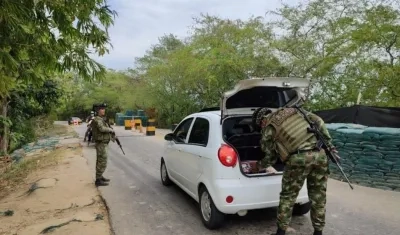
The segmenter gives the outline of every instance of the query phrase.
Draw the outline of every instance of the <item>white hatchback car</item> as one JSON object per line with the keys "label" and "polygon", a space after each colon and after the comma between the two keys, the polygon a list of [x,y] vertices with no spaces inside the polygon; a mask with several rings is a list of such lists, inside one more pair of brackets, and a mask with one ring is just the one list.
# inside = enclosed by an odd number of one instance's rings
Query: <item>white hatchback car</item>
{"label": "white hatchback car", "polygon": [[[252,123],[252,115],[255,109],[262,106],[271,108],[273,110],[288,103],[297,101],[309,84],[307,80],[291,78],[264,78],[262,79],[252,79],[240,81],[233,90],[225,93],[221,102],[221,109],[213,110],[205,110],[185,117],[178,125],[173,132],[165,136],[166,143],[165,148],[161,161],[160,171],[162,183],[167,186],[173,182],[198,202],[204,225],[209,229],[216,229],[223,224],[225,214],[237,214],[241,216],[246,215],[248,210],[275,207],[279,206],[279,199],[281,188],[281,182],[284,166],[280,161],[274,166],[278,173],[272,175],[264,173],[250,173],[244,169],[246,161],[254,161],[262,159],[264,155],[260,148],[261,133],[253,130]],[[310,204],[305,183],[299,194],[293,211],[293,215],[301,215],[307,213],[310,209]]]}

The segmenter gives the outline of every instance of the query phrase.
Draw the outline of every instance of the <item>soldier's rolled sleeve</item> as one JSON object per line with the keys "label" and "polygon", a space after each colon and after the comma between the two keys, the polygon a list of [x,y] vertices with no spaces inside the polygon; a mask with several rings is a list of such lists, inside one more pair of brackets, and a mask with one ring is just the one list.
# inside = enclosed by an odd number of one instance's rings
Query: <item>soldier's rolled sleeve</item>
{"label": "soldier's rolled sleeve", "polygon": [[275,130],[272,127],[268,126],[263,130],[261,144],[261,148],[262,150],[265,154],[264,158],[260,161],[260,165],[266,168],[275,164],[277,160],[277,154],[275,151],[273,138]]}

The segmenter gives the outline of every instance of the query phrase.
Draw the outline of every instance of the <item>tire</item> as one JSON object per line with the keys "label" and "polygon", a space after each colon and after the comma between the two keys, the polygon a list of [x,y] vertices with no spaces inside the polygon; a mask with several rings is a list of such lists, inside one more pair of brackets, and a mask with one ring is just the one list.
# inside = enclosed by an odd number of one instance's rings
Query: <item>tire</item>
{"label": "tire", "polygon": [[224,214],[217,209],[206,187],[202,186],[199,190],[199,208],[202,221],[206,228],[210,230],[214,230],[219,228],[223,225],[225,218],[225,214]]}
{"label": "tire", "polygon": [[172,181],[170,179],[168,175],[168,172],[164,161],[163,159],[161,160],[160,171],[161,181],[164,186],[168,186],[172,185]]}
{"label": "tire", "polygon": [[295,204],[293,208],[293,215],[298,216],[300,216],[306,214],[310,211],[311,207],[311,201],[308,202],[304,204]]}

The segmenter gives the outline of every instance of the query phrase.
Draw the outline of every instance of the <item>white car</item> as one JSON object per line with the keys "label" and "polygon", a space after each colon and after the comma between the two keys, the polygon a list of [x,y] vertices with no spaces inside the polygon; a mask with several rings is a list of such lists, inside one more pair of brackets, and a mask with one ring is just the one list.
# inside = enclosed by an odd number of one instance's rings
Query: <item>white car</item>
{"label": "white car", "polygon": [[[213,110],[206,110],[186,116],[178,125],[173,132],[165,136],[166,143],[165,148],[161,161],[160,172],[162,183],[167,186],[173,183],[177,185],[199,203],[199,207],[204,225],[209,229],[219,228],[223,223],[225,214],[237,214],[243,217],[250,210],[273,207],[277,207],[279,203],[282,175],[284,167],[280,161],[274,166],[278,173],[272,175],[264,173],[249,173],[245,168],[247,161],[261,160],[265,155],[260,148],[261,134],[253,130],[252,123],[252,115],[255,109],[262,106],[271,108],[273,110],[290,102],[296,102],[310,83],[306,80],[290,78],[265,78],[263,79],[252,79],[240,81],[233,90],[225,93],[221,102],[221,109]],[[294,207],[294,214],[301,215],[309,212],[311,204],[307,193],[306,184],[304,184],[299,194]]]}

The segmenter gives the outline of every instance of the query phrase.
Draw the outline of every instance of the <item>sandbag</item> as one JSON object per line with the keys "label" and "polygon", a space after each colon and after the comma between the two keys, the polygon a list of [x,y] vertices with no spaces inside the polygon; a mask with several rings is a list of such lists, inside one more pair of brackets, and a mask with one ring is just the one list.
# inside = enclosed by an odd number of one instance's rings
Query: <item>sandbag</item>
{"label": "sandbag", "polygon": [[389,135],[380,135],[380,138],[378,138],[382,141],[395,141],[400,140],[399,136]]}
{"label": "sandbag", "polygon": [[358,124],[342,123],[327,123],[325,124],[328,130],[346,129],[364,129],[368,127],[363,125]]}
{"label": "sandbag", "polygon": [[370,151],[366,151],[368,150],[362,152],[364,153],[361,155],[365,157],[363,158],[372,158],[383,159],[384,155],[382,153],[375,151],[376,152]]}
{"label": "sandbag", "polygon": [[373,133],[383,135],[396,135],[400,136],[400,129],[398,128],[391,128],[373,127],[367,127],[364,129],[364,133]]}
{"label": "sandbag", "polygon": [[332,140],[332,144],[337,148],[343,147],[345,144],[342,142],[333,142]]}
{"label": "sandbag", "polygon": [[379,146],[383,147],[390,146],[400,146],[400,140],[396,139],[392,139],[390,140],[383,140],[385,141],[380,140],[379,142]]}
{"label": "sandbag", "polygon": [[394,165],[398,165],[399,164],[400,166],[400,157],[396,157],[391,155],[387,155],[383,157],[384,160],[393,162]]}
{"label": "sandbag", "polygon": [[390,150],[380,150],[378,151],[384,155],[387,155],[398,156],[399,160],[400,158],[400,149],[396,150],[398,151]]}
{"label": "sandbag", "polygon": [[369,176],[373,178],[378,177],[383,177],[384,175],[384,173],[382,172],[376,171],[374,172],[370,172],[367,174],[371,175]]}
{"label": "sandbag", "polygon": [[380,159],[376,159],[370,158],[371,159],[365,158],[361,159],[359,159],[356,161],[356,165],[363,164],[361,165],[377,166],[381,161]]}
{"label": "sandbag", "polygon": [[400,186],[400,179],[387,179],[386,182],[397,186]]}
{"label": "sandbag", "polygon": [[363,150],[369,150],[374,151],[372,150],[377,150],[377,146],[375,145],[370,145],[364,144],[366,145],[361,145]]}
{"label": "sandbag", "polygon": [[378,146],[377,149],[379,151],[395,151],[399,150],[400,146],[392,145],[383,146],[383,144],[382,144]]}
{"label": "sandbag", "polygon": [[355,177],[359,176],[364,177],[369,177],[369,174],[368,174],[364,172],[357,171],[353,171],[351,174],[351,177]]}
{"label": "sandbag", "polygon": [[398,178],[400,179],[400,174],[396,173],[394,173],[388,172],[390,173],[386,173],[385,176],[385,177],[389,177]]}
{"label": "sandbag", "polygon": [[364,136],[368,138],[373,141],[374,140],[378,140],[380,139],[380,135],[375,133],[363,133],[363,137]]}
{"label": "sandbag", "polygon": [[355,151],[359,151],[363,149],[358,146],[356,147],[344,146],[340,149],[342,149],[342,151],[347,151],[353,153]]}

